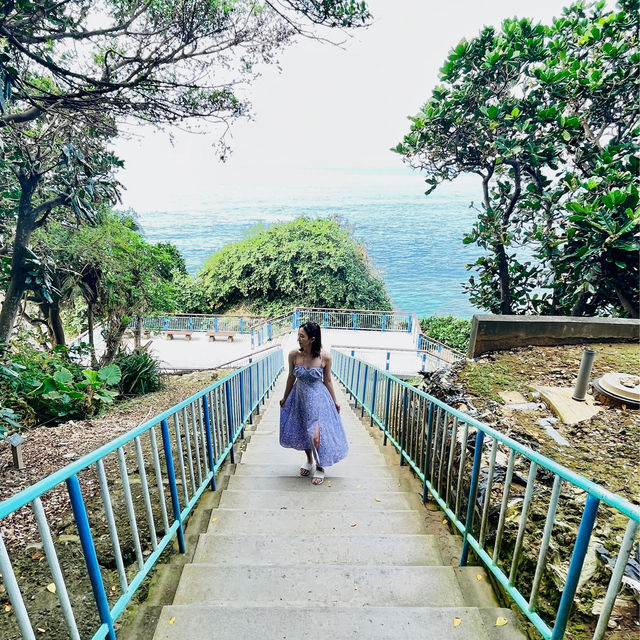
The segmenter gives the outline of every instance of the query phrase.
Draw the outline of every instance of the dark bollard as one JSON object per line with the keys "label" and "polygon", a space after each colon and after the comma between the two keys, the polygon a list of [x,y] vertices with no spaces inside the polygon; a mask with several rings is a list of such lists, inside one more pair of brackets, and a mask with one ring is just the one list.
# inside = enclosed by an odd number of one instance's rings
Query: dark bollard
{"label": "dark bollard", "polygon": [[578,401],[584,401],[586,397],[586,393],[588,386],[592,367],[595,356],[595,351],[588,348],[584,350],[578,375],[572,398]]}

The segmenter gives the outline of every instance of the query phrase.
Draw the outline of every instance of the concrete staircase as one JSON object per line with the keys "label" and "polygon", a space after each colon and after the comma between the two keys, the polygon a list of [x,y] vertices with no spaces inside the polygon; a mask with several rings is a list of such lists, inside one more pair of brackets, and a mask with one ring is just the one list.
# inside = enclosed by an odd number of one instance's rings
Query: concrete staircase
{"label": "concrete staircase", "polygon": [[[206,639],[225,640],[251,638],[270,639],[362,638],[371,640],[406,638],[512,640],[524,638],[511,611],[498,608],[484,571],[477,567],[456,567],[460,539],[449,534],[440,511],[422,505],[419,485],[405,467],[399,467],[397,454],[385,456],[373,429],[368,429],[349,405],[348,399],[335,382],[350,447],[347,459],[328,469],[324,485],[312,486],[310,480],[297,474],[305,453],[282,449],[278,443],[279,400],[285,384],[282,375],[256,428],[247,430],[248,444],[220,496],[218,507],[212,510],[207,532],[200,536],[192,563],[185,565],[172,605],[163,607],[153,640]],[[504,626],[495,626],[498,616],[508,621]]]}

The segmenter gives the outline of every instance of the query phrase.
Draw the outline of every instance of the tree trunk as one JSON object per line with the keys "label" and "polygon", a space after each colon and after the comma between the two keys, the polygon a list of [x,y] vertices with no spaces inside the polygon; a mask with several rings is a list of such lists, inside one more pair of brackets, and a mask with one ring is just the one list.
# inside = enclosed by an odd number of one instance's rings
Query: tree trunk
{"label": "tree trunk", "polygon": [[114,317],[109,320],[103,333],[105,341],[105,350],[100,360],[100,365],[104,367],[112,363],[117,353],[121,343],[123,335],[127,328],[129,322],[123,322],[122,317]]}
{"label": "tree trunk", "polygon": [[140,350],[141,346],[142,330],[142,316],[136,316],[136,324],[134,336],[134,347],[135,351]]}
{"label": "tree trunk", "polygon": [[53,335],[54,345],[66,345],[66,340],[60,312],[59,300],[54,300],[53,303],[49,306],[48,321],[48,325]]}
{"label": "tree trunk", "polygon": [[498,273],[500,288],[500,311],[502,315],[507,315],[512,314],[512,304],[510,290],[510,278],[508,268],[508,260],[505,248],[502,243],[495,244],[496,263],[498,268]]}
{"label": "tree trunk", "polygon": [[94,333],[95,329],[94,324],[94,308],[92,303],[88,302],[87,315],[87,322],[88,342],[90,346],[91,358],[91,362],[92,368],[97,369],[98,365],[97,356],[96,358],[95,350]]}
{"label": "tree trunk", "polygon": [[614,285],[614,289],[617,296],[624,310],[628,313],[630,318],[638,319],[639,315],[639,309],[633,305],[633,303],[630,298],[625,295],[618,285]]}
{"label": "tree trunk", "polygon": [[31,236],[35,228],[35,218],[32,205],[32,199],[39,179],[38,175],[20,179],[21,185],[21,193],[18,211],[16,233],[13,246],[9,285],[7,289],[0,313],[0,343],[5,343],[9,341],[14,327],[22,298],[26,288],[26,251],[29,245]]}

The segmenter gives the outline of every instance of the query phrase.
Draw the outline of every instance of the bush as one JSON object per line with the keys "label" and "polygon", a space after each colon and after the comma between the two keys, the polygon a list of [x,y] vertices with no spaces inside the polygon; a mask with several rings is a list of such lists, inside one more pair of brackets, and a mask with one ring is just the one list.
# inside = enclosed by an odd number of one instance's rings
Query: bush
{"label": "bush", "polygon": [[466,352],[469,344],[471,325],[471,320],[461,319],[450,315],[448,316],[432,316],[420,319],[420,325],[423,333],[428,336],[446,345],[464,353]]}
{"label": "bush", "polygon": [[205,302],[202,312],[223,312],[243,305],[255,313],[275,315],[287,311],[296,306],[367,309],[391,309],[391,304],[383,282],[373,271],[365,251],[335,219],[310,219],[302,217],[291,222],[258,229],[242,241],[227,245],[207,260],[199,279]]}
{"label": "bush", "polygon": [[2,357],[3,364],[0,368],[0,403],[4,411],[0,420],[5,430],[18,424],[23,427],[39,424],[53,424],[73,418],[82,418],[93,415],[105,405],[112,403],[118,393],[114,388],[120,380],[120,369],[115,365],[110,365],[97,371],[83,367],[80,362],[83,351],[58,345],[52,352],[43,351],[36,347],[28,335],[24,335],[11,346],[3,348]]}
{"label": "bush", "polygon": [[126,395],[139,395],[163,389],[165,386],[163,382],[159,362],[146,352],[136,351],[129,353],[124,351],[120,351],[114,361],[120,368],[122,375],[119,385],[120,391]]}

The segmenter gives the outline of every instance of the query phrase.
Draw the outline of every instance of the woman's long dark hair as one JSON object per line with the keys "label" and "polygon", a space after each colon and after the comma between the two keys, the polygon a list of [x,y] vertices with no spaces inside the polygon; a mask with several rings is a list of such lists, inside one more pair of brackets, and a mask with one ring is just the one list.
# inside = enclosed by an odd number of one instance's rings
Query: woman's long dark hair
{"label": "woman's long dark hair", "polygon": [[317,323],[309,321],[300,327],[305,331],[305,332],[310,339],[314,338],[311,344],[311,354],[313,358],[320,357],[322,347],[321,340],[321,332],[320,327]]}

